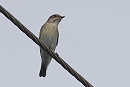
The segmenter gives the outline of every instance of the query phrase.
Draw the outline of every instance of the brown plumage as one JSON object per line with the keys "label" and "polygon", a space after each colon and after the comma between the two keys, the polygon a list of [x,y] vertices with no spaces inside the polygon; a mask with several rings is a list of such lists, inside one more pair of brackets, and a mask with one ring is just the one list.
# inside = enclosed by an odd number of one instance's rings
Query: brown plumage
{"label": "brown plumage", "polygon": [[[58,25],[62,18],[64,18],[64,16],[61,16],[57,14],[53,14],[55,15],[50,16],[46,23],[43,25],[40,31],[39,39],[44,42],[47,46],[53,50],[55,50],[56,47],[58,43],[59,34],[58,31]],[[46,70],[48,66],[51,61],[52,57],[51,59],[51,56],[47,55],[49,54],[47,53],[43,50],[40,48],[40,52],[42,60],[41,65],[41,69],[39,74],[40,78],[41,76],[45,77],[46,75]]]}

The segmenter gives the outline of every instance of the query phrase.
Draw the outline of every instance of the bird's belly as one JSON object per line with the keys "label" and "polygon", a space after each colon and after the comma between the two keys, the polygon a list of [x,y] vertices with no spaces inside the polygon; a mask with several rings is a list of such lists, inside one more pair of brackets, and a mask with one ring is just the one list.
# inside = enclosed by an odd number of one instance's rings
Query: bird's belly
{"label": "bird's belly", "polygon": [[52,34],[47,34],[49,35],[45,35],[45,37],[41,39],[47,46],[54,50],[55,50],[56,46],[57,40],[58,37],[56,35]]}

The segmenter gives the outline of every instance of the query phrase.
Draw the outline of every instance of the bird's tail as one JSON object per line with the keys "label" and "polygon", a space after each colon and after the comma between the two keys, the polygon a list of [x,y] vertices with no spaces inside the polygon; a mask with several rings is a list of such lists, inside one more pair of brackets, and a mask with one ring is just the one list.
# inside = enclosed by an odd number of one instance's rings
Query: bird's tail
{"label": "bird's tail", "polygon": [[42,62],[41,69],[39,74],[40,78],[41,76],[45,77],[46,75],[46,68]]}

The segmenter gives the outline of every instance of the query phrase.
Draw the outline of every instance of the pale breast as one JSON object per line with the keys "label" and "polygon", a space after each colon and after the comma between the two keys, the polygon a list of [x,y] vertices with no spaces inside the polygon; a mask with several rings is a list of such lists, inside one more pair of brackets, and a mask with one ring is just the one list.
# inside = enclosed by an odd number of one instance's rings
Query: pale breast
{"label": "pale breast", "polygon": [[55,50],[57,42],[58,36],[58,31],[57,27],[58,29],[57,25],[56,25],[46,24],[48,25],[44,25],[44,27],[42,27],[40,39],[48,46],[50,47],[54,50]]}

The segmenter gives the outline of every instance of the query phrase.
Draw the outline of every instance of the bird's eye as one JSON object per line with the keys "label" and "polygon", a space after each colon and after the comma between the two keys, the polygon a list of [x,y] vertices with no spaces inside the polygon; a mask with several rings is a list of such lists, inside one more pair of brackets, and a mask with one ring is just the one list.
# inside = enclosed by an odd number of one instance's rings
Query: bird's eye
{"label": "bird's eye", "polygon": [[57,15],[53,15],[53,17],[57,17]]}

